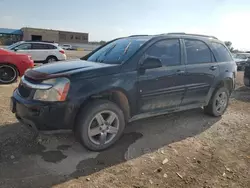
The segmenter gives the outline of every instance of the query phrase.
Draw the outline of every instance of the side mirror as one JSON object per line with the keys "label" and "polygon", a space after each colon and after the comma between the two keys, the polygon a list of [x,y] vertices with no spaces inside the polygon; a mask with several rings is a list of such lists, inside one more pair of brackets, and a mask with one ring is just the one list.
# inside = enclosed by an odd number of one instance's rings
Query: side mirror
{"label": "side mirror", "polygon": [[18,51],[18,47],[16,47],[15,46],[14,51]]}
{"label": "side mirror", "polygon": [[160,59],[152,57],[148,57],[148,59],[147,57],[141,65],[140,68],[143,69],[150,69],[162,67],[162,64]]}

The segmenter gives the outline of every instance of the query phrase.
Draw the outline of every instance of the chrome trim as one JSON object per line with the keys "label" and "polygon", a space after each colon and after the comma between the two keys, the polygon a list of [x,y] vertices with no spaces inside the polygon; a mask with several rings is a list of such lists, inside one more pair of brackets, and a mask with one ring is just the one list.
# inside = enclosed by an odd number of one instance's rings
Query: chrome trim
{"label": "chrome trim", "polygon": [[26,80],[25,79],[23,75],[21,78],[21,84],[22,84],[30,88],[34,89],[45,90],[49,89],[53,87],[53,85],[47,84],[35,84],[31,83]]}

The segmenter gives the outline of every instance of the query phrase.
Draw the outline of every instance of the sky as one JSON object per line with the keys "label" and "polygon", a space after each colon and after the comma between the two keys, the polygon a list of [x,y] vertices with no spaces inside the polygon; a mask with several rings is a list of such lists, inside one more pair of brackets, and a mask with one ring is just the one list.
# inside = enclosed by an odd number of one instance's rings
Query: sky
{"label": "sky", "polygon": [[181,32],[213,35],[224,41],[231,41],[234,48],[242,50],[250,50],[250,0],[0,0],[0,28],[14,28],[29,27],[53,29],[72,31],[85,32],[89,33],[90,41],[110,40],[118,37],[136,34],[158,34],[172,32]]}

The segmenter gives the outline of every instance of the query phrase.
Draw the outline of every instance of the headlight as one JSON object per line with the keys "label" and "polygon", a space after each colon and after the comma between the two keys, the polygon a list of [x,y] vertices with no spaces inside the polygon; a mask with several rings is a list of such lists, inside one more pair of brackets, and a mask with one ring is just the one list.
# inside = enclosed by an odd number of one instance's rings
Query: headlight
{"label": "headlight", "polygon": [[69,79],[65,78],[54,78],[56,79],[51,79],[43,81],[42,84],[48,84],[53,86],[51,88],[46,90],[42,90],[38,89],[35,93],[33,99],[37,100],[46,101],[65,101],[69,90],[70,84],[70,83]]}

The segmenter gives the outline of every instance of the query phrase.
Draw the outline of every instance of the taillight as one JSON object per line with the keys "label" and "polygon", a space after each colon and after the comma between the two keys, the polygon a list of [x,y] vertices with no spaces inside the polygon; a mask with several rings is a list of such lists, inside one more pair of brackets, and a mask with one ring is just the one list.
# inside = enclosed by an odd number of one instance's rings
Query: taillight
{"label": "taillight", "polygon": [[35,67],[34,66],[34,62],[31,56],[28,56],[28,58],[31,63],[31,68]]}
{"label": "taillight", "polygon": [[65,54],[65,51],[63,50],[59,50],[60,53]]}

